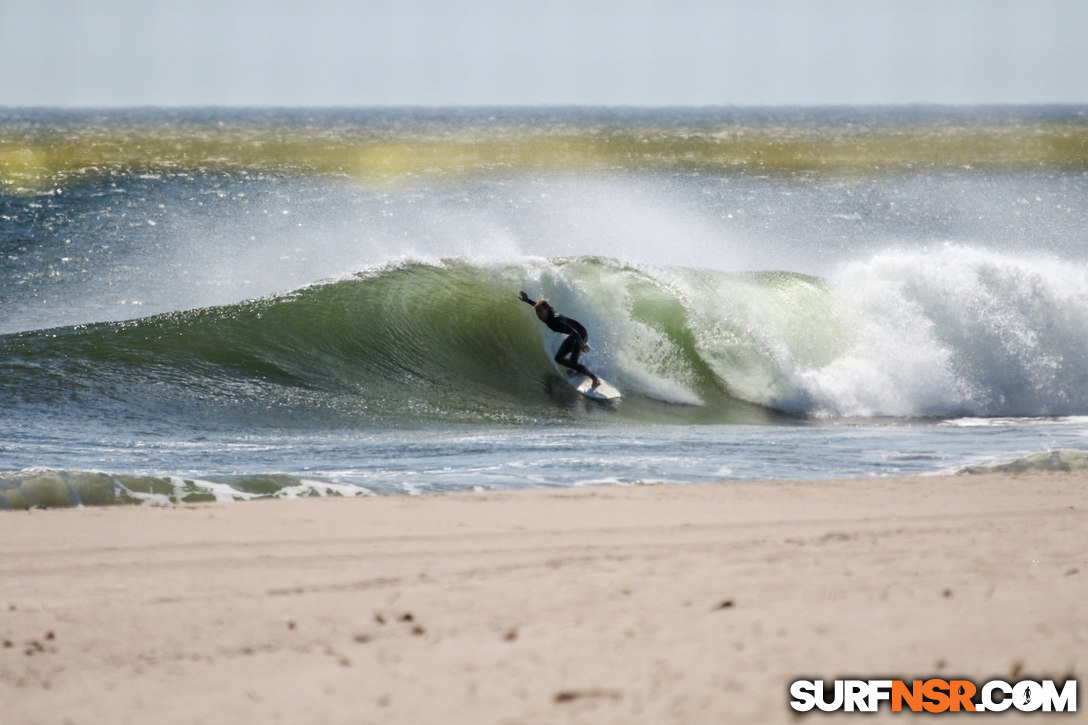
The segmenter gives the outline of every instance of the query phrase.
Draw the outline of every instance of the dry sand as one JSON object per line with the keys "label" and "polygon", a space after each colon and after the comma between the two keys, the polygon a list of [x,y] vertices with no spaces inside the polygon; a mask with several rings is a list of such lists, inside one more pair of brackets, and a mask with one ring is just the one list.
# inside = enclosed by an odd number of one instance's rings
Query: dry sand
{"label": "dry sand", "polygon": [[[1032,679],[1076,677],[1088,663],[1088,473],[842,481],[621,487],[430,496],[275,501],[152,508],[123,507],[0,513],[0,723],[80,723],[793,723],[787,687],[796,678],[944,677]],[[914,720],[885,710],[878,716],[811,716],[816,722]]]}

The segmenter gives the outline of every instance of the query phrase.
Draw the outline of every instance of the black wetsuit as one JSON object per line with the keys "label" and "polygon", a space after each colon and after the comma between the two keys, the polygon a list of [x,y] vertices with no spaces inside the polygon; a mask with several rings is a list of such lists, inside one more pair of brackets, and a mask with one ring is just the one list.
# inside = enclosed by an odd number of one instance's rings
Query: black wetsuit
{"label": "black wetsuit", "polygon": [[[582,324],[573,319],[553,312],[552,316],[543,322],[553,331],[567,336],[560,346],[554,358],[557,363],[588,377],[596,377],[589,370],[579,363],[582,348],[588,341],[588,333]],[[535,301],[525,298],[523,301],[533,306],[537,305]]]}

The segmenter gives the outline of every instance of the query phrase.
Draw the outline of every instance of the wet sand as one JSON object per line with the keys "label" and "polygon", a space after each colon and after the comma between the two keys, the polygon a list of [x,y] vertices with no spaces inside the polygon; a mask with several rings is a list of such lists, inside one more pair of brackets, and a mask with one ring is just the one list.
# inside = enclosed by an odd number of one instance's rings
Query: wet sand
{"label": "wet sand", "polygon": [[[282,500],[153,508],[115,507],[0,512],[0,699],[3,723],[775,723],[795,722],[787,690],[794,679],[959,677],[980,681],[1078,677],[1088,664],[1088,473],[620,487],[349,499]],[[821,722],[912,719],[886,710],[876,716],[813,716]]]}

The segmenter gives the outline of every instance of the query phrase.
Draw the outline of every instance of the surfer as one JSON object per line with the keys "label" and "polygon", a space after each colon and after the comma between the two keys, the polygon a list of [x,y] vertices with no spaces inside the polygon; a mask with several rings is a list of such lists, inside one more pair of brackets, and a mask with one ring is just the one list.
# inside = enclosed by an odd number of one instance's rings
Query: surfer
{"label": "surfer", "polygon": [[553,307],[545,300],[535,301],[529,298],[526,292],[522,291],[518,294],[520,299],[533,307],[538,318],[551,330],[567,336],[560,346],[554,358],[555,362],[573,371],[591,378],[594,388],[600,384],[600,378],[579,363],[580,354],[590,349],[588,343],[588,333],[582,324],[572,319],[556,313]]}

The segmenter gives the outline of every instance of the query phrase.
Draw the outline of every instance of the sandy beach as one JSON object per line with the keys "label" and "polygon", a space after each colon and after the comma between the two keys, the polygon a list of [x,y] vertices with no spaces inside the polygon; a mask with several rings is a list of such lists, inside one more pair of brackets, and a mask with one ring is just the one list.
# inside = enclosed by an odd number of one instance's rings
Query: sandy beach
{"label": "sandy beach", "polygon": [[[4,725],[81,723],[793,723],[788,687],[794,679],[963,677],[972,681],[1074,678],[1083,674],[1088,646],[1088,473],[619,487],[342,499],[281,500],[168,507],[114,507],[0,512],[0,700]],[[913,719],[884,710],[877,715],[809,715],[819,722]],[[1049,717],[1006,713],[1003,722]]]}

